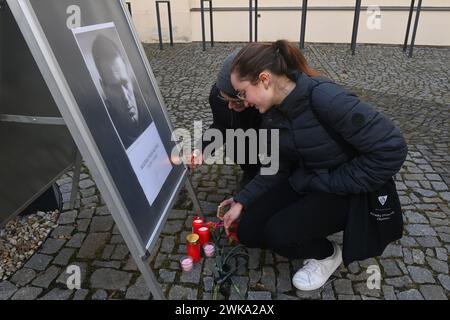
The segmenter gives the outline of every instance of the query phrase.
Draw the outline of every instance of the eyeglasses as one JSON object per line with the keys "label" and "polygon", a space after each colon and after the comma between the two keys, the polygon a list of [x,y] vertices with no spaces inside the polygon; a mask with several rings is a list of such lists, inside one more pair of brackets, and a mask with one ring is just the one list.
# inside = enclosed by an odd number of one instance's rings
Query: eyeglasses
{"label": "eyeglasses", "polygon": [[239,106],[242,106],[244,103],[245,102],[240,99],[232,99],[223,97],[220,93],[217,96],[219,99],[227,103],[233,103]]}
{"label": "eyeglasses", "polygon": [[238,92],[236,95],[237,98],[241,100],[245,100],[246,98],[246,89],[251,85],[257,85],[259,83],[260,79],[258,78],[255,82],[251,82],[243,89],[239,91]]}

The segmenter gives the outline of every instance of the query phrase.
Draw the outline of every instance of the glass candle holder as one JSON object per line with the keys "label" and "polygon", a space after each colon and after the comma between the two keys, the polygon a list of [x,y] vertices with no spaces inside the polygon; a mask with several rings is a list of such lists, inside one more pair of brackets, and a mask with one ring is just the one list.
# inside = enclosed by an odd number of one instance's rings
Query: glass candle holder
{"label": "glass candle holder", "polygon": [[199,235],[194,233],[193,234],[189,234],[186,238],[187,242],[187,253],[192,259],[194,263],[200,261],[200,252]]}
{"label": "glass candle holder", "polygon": [[210,242],[208,242],[203,245],[203,250],[206,257],[210,257],[214,256],[215,251],[215,247],[214,243]]}
{"label": "glass candle holder", "polygon": [[209,228],[204,226],[199,228],[197,233],[199,236],[199,241],[201,246],[202,246],[206,243],[209,242],[210,238],[210,235]]}
{"label": "glass candle holder", "polygon": [[198,217],[194,217],[192,221],[192,233],[194,233],[198,234],[198,229],[204,225],[204,220],[202,218]]}
{"label": "glass candle holder", "polygon": [[184,256],[180,259],[180,263],[182,270],[187,272],[192,271],[193,267],[193,261],[192,257],[188,256]]}

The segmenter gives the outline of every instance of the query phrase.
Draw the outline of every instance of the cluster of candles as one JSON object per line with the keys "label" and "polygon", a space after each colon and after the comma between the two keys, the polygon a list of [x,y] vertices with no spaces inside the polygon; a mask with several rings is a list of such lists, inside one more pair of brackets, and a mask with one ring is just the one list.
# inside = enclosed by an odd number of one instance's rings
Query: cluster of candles
{"label": "cluster of candles", "polygon": [[210,232],[203,219],[199,217],[194,217],[192,221],[192,233],[186,237],[187,243],[187,256],[182,257],[180,261],[181,265],[183,271],[191,271],[193,268],[193,263],[196,263],[200,261],[200,249],[202,246],[205,257],[212,257],[215,251],[215,247],[213,243],[209,241],[210,239]]}

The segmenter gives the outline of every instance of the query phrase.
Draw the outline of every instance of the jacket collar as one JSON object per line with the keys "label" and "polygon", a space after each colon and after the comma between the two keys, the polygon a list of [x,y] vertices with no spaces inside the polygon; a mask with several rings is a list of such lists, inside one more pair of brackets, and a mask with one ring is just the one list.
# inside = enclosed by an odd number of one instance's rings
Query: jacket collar
{"label": "jacket collar", "polygon": [[306,109],[309,103],[305,103],[305,101],[309,101],[309,78],[307,75],[300,71],[295,70],[290,73],[291,78],[297,83],[295,87],[282,102],[281,104],[270,109],[268,113],[279,111],[285,116],[290,119],[294,119]]}

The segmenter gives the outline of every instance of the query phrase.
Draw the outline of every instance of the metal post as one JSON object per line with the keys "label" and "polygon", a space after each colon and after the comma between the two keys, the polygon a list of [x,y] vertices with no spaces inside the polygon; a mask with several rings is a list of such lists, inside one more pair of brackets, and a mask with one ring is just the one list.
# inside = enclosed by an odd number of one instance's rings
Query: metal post
{"label": "metal post", "polygon": [[188,193],[193,203],[193,206],[196,213],[197,214],[203,218],[204,217],[203,212],[201,208],[200,202],[198,200],[191,182],[189,178],[189,176],[186,180],[185,186]]}
{"label": "metal post", "polygon": [[355,54],[356,44],[357,35],[359,23],[359,19],[361,6],[361,0],[356,0],[355,9],[354,19],[351,44],[352,55],[354,55]]}
{"label": "metal post", "polygon": [[301,21],[300,40],[300,49],[304,49],[305,36],[306,28],[306,18],[307,12],[308,0],[303,0],[302,5],[302,16]]}
{"label": "metal post", "polygon": [[255,42],[259,41],[258,40],[258,0],[255,0]]}
{"label": "metal post", "polygon": [[213,28],[213,15],[212,0],[209,0],[209,4],[210,20],[210,31],[211,47],[215,46],[214,45]]}
{"label": "metal post", "polygon": [[163,48],[162,35],[161,27],[160,14],[159,5],[159,1],[157,1],[155,2],[156,6],[157,18],[158,32],[159,38],[160,50],[164,49]]}
{"label": "metal post", "polygon": [[162,33],[161,26],[160,11],[159,7],[160,3],[165,3],[167,4],[168,14],[169,32],[170,40],[170,46],[173,46],[173,40],[172,25],[171,12],[170,1],[157,1],[155,2],[156,6],[157,19],[158,29],[159,40],[160,46],[160,50],[164,49],[163,48]]}
{"label": "metal post", "polygon": [[170,3],[171,2],[167,1],[168,11],[169,28],[170,44],[170,46],[173,46],[173,38],[172,25],[171,10]]}
{"label": "metal post", "polygon": [[252,0],[249,0],[249,42],[252,42],[253,35],[252,24],[252,13],[253,7]]}
{"label": "metal post", "polygon": [[204,4],[203,0],[200,0],[201,6],[201,16],[202,34],[202,39],[203,51],[207,50],[206,49],[205,34],[204,16]]}
{"label": "metal post", "polygon": [[410,59],[412,57],[415,41],[416,34],[417,30],[420,13],[421,10],[422,0],[418,0],[418,5],[417,5],[415,21],[413,31],[410,47],[409,51],[409,55]]}
{"label": "metal post", "polygon": [[414,8],[415,0],[411,0],[411,4],[409,12],[408,20],[407,25],[406,34],[403,47],[403,51],[406,52],[409,35],[411,22],[412,18],[412,16]]}
{"label": "metal post", "polygon": [[77,196],[81,170],[82,158],[81,154],[78,149],[76,152],[74,166],[74,171],[72,181],[72,186],[69,205],[70,205],[70,210],[73,210],[75,207],[76,196]]}

